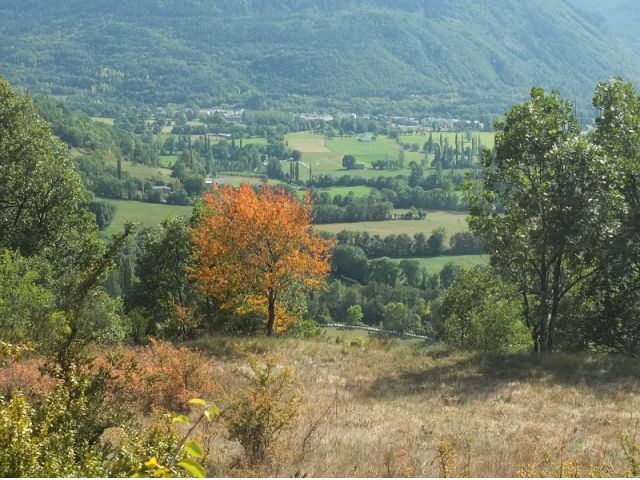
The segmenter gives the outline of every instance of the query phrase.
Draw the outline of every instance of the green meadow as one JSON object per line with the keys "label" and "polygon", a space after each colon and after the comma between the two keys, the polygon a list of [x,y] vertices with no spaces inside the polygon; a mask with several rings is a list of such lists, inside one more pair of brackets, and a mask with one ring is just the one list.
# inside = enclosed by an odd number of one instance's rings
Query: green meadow
{"label": "green meadow", "polygon": [[152,180],[156,179],[167,180],[171,179],[171,171],[169,168],[157,167],[134,163],[129,161],[122,161],[122,170],[137,178],[142,178]]}
{"label": "green meadow", "polygon": [[483,146],[490,149],[494,147],[494,141],[495,133],[493,132],[474,131],[468,132],[420,132],[412,134],[404,134],[399,136],[400,141],[404,144],[418,144],[421,149],[428,140],[430,134],[431,134],[434,142],[438,143],[441,135],[443,139],[448,139],[449,145],[455,145],[455,138],[457,133],[459,138],[463,138],[465,142],[471,144],[470,136],[479,137]]}
{"label": "green meadow", "polygon": [[173,167],[178,158],[178,155],[160,155],[159,158],[159,162],[161,167],[169,169]]}
{"label": "green meadow", "polygon": [[[321,174],[326,174],[336,177],[348,175],[364,178],[375,178],[382,176],[408,175],[411,171],[407,168],[400,170],[374,170],[370,168],[363,170],[347,170],[342,167],[342,159],[344,155],[353,155],[358,161],[370,166],[374,160],[397,159],[401,148],[396,142],[385,136],[378,136],[374,142],[360,142],[356,136],[335,138],[330,140],[321,135],[306,131],[287,134],[286,139],[290,148],[298,150],[302,153],[302,162],[310,166],[314,176]],[[405,166],[412,160],[420,161],[423,154],[412,152],[405,152]],[[303,179],[308,172],[304,171],[300,175]]]}
{"label": "green meadow", "polygon": [[186,216],[190,216],[192,211],[192,207],[149,203],[130,200],[122,200],[100,199],[105,202],[114,205],[116,209],[114,218],[111,224],[102,234],[106,236],[110,236],[122,230],[126,222],[132,222],[140,224],[138,228],[140,229],[157,225],[161,223],[164,219],[171,217]]}
{"label": "green meadow", "polygon": [[[445,255],[443,256],[424,258],[407,258],[410,260],[417,260],[421,266],[425,268],[429,274],[438,274],[448,263],[452,263],[457,266],[467,268],[479,265],[487,265],[489,261],[489,255]],[[394,261],[400,262],[403,259],[391,259]]]}

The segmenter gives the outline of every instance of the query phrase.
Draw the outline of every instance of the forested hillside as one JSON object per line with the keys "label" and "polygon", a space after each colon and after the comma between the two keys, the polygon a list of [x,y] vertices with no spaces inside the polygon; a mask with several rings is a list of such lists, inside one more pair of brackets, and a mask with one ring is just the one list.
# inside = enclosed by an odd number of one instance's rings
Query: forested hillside
{"label": "forested hillside", "polygon": [[601,26],[607,33],[621,38],[635,48],[640,47],[640,30],[638,27],[640,24],[640,9],[638,9],[638,3],[634,0],[610,0],[606,2],[598,0],[571,0],[576,6],[584,10],[592,15],[592,21]]}
{"label": "forested hillside", "polygon": [[198,0],[124,0],[117,2],[98,0],[51,2],[44,0],[27,0],[0,4],[0,73],[13,83],[37,92],[67,96],[88,111],[110,113],[121,103],[163,105],[169,102],[203,105],[220,102],[293,109],[346,108],[374,113],[378,111],[430,112],[434,114],[472,116],[503,113],[512,102],[525,98],[532,84],[561,89],[576,96],[583,109],[588,107],[591,87],[597,82],[618,73],[632,79],[640,78],[638,56],[607,32],[600,20],[563,0],[510,1],[432,0],[271,0],[225,0],[205,2]]}

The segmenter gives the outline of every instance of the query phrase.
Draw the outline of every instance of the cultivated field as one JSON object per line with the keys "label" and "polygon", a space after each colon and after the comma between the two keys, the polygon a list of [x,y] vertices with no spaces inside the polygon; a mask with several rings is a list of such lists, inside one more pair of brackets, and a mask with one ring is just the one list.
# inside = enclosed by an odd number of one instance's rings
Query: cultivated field
{"label": "cultivated field", "polygon": [[[359,161],[369,165],[375,160],[382,160],[386,159],[393,160],[397,159],[401,147],[388,137],[378,136],[375,142],[359,142],[356,136],[328,140],[322,135],[315,134],[307,131],[287,134],[286,139],[290,148],[302,151],[302,161],[312,167],[314,176],[321,174],[327,174],[337,177],[344,175],[350,175],[365,178],[374,178],[382,176],[408,175],[411,171],[407,168],[400,170],[347,170],[342,167],[342,156],[349,154],[354,156]],[[405,161],[407,167],[411,160],[420,160],[423,155],[412,152],[406,152]],[[307,172],[305,171],[300,173],[304,179]]]}
{"label": "cultivated field", "polygon": [[[417,342],[390,342],[372,339],[364,332],[335,333],[308,340],[277,338],[271,339],[207,338],[195,344],[214,355],[217,366],[214,380],[224,387],[238,381],[233,369],[244,364],[239,351],[280,353],[284,363],[292,366],[303,388],[305,401],[297,424],[283,435],[266,464],[249,470],[238,465],[239,447],[215,433],[208,435],[210,453],[204,463],[210,476],[327,476],[331,477],[404,476],[436,477],[463,476],[511,477],[526,476],[623,476],[633,473],[631,461],[624,456],[623,441],[630,457],[638,461],[640,450],[633,436],[640,433],[637,413],[640,409],[640,366],[630,359],[603,355],[525,354],[506,356],[454,352]],[[210,399],[224,407],[224,394]]]}
{"label": "cultivated field", "polygon": [[371,166],[371,162],[377,160],[396,160],[400,152],[401,148],[395,141],[385,136],[378,136],[376,140],[371,142],[359,142],[356,135],[352,137],[340,138],[326,141],[328,148],[341,156],[349,154],[354,156],[359,161]]}
{"label": "cultivated field", "polygon": [[421,220],[395,220],[349,223],[338,223],[317,225],[316,229],[333,233],[337,233],[343,230],[358,231],[367,231],[371,234],[378,234],[382,236],[393,234],[405,233],[411,236],[417,233],[423,233],[428,235],[434,230],[440,227],[444,228],[447,236],[451,236],[452,234],[468,230],[466,219],[467,214],[463,213],[440,211],[429,211],[426,218]]}

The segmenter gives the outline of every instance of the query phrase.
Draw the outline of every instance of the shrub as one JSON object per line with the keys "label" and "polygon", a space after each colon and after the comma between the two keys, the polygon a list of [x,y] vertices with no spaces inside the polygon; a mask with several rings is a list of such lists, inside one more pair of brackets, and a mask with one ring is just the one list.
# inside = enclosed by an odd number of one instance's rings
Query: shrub
{"label": "shrub", "polygon": [[197,350],[184,347],[175,347],[169,342],[151,339],[149,346],[133,349],[119,349],[118,354],[121,358],[117,365],[107,356],[98,360],[104,364],[110,364],[113,376],[119,378],[133,394],[138,408],[143,411],[163,410],[168,411],[181,411],[186,409],[190,398],[209,397],[216,389],[211,372],[213,365],[211,358]]}
{"label": "shrub", "polygon": [[235,395],[234,401],[227,410],[225,416],[230,439],[237,441],[241,444],[251,465],[262,463],[280,434],[292,425],[299,412],[299,407],[302,399],[301,388],[295,379],[291,368],[278,368],[278,358],[268,354],[262,363],[255,355],[248,355],[249,370],[238,370],[246,383]]}
{"label": "shrub", "polygon": [[521,351],[531,347],[532,341],[528,331],[521,318],[521,310],[513,288],[504,282],[486,268],[477,267],[460,271],[451,285],[436,302],[431,327],[436,337],[450,345],[462,348],[501,352]]}

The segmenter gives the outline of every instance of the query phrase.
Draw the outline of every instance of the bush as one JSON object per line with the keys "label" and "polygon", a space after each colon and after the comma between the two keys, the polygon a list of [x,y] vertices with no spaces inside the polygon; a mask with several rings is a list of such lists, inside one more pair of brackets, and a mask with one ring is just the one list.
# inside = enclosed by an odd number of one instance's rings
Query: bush
{"label": "bush", "polygon": [[310,320],[302,320],[295,323],[290,326],[286,331],[286,335],[291,336],[297,338],[311,338],[320,336],[323,332],[322,330],[314,320],[308,319]]}
{"label": "bush", "polygon": [[249,370],[238,370],[245,383],[242,389],[234,393],[234,401],[225,413],[226,423],[230,439],[237,441],[241,444],[251,465],[255,465],[263,462],[281,433],[289,428],[299,413],[299,406],[302,399],[301,388],[296,381],[291,368],[278,368],[278,357],[267,355],[262,363],[255,355],[248,355]]}
{"label": "bush", "polygon": [[[150,346],[139,348],[133,351],[123,349],[119,351],[123,359],[121,363],[122,367],[112,366],[113,375],[124,380],[134,395],[138,408],[143,411],[163,410],[168,411],[182,411],[187,409],[188,401],[193,398],[208,398],[217,388],[212,376],[213,361],[202,352],[184,347],[175,347],[169,342],[150,339]],[[127,366],[133,363],[137,366],[133,372]]]}
{"label": "bush", "polygon": [[431,325],[432,333],[439,339],[450,345],[460,348],[499,352],[509,352],[526,350],[532,346],[531,336],[521,317],[521,308],[513,288],[500,279],[484,266],[460,271],[451,285],[436,302]]}

